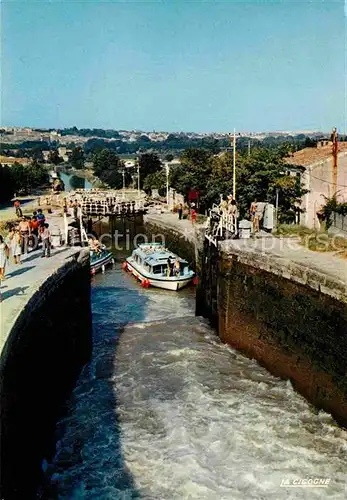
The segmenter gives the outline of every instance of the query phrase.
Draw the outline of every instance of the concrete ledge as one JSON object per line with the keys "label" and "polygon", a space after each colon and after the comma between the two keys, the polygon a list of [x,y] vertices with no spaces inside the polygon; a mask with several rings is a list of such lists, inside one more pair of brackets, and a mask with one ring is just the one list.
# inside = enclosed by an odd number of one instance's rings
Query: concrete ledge
{"label": "concrete ledge", "polygon": [[[38,254],[36,261],[29,260],[33,255],[29,254],[27,260],[24,260],[21,266],[11,266],[8,275],[8,279],[4,281],[1,290],[3,299],[0,305],[0,355],[2,360],[10,346],[11,340],[9,337],[12,330],[21,319],[22,316],[25,317],[33,304],[37,307],[45,301],[53,289],[57,287],[67,274],[80,265],[86,265],[89,260],[89,252],[83,249],[67,247],[55,250],[50,259],[41,260]],[[19,271],[19,274],[14,274]]]}
{"label": "concrete ledge", "polygon": [[347,262],[342,259],[334,257],[333,254],[321,254],[302,248],[299,251],[287,248],[285,243],[281,250],[276,241],[273,250],[265,249],[257,242],[248,244],[241,240],[231,240],[221,243],[221,250],[224,258],[237,259],[237,261],[257,269],[263,270],[321,292],[323,294],[328,295],[342,302],[347,303]]}

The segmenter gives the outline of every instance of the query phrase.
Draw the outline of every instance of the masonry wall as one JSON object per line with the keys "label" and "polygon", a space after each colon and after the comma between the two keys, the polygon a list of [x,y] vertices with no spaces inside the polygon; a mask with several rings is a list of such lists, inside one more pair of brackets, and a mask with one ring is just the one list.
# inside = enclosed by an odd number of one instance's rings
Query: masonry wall
{"label": "masonry wall", "polygon": [[[316,214],[325,203],[325,197],[329,198],[334,195],[333,188],[333,161],[331,157],[307,167],[306,171],[303,175],[303,180],[305,187],[309,192],[303,197],[302,206],[304,212],[301,216],[301,223],[307,227],[319,229],[319,223]],[[347,152],[338,154],[337,196],[338,199],[341,203],[347,201]]]}
{"label": "masonry wall", "polygon": [[295,389],[314,405],[331,413],[340,424],[347,426],[347,319],[346,286],[321,273],[290,262],[286,263],[270,255],[256,261],[254,253],[246,251],[222,251],[203,238],[187,241],[182,235],[180,229],[170,229],[159,223],[145,224],[148,234],[165,234],[167,246],[187,259],[195,257],[199,280],[196,295],[196,313],[209,319],[222,340],[260,363],[276,376],[291,380]]}
{"label": "masonry wall", "polygon": [[[339,423],[347,427],[347,304],[306,286],[300,284],[241,262],[236,255],[219,254],[217,270],[216,263],[218,250],[213,246],[209,249],[205,248],[204,256],[207,260],[203,269],[201,296],[197,297],[197,308],[200,313],[214,319],[221,339],[250,357],[255,359],[272,373],[278,376],[290,379],[296,389],[318,408],[322,408],[332,414]],[[213,288],[207,285],[214,282]]]}
{"label": "masonry wall", "polygon": [[64,410],[64,404],[73,387],[83,365],[88,361],[91,351],[91,323],[89,258],[85,253],[78,258],[70,260],[45,282],[32,298],[14,326],[4,349],[0,364],[1,380],[1,500],[30,500],[36,498],[37,487],[41,480],[41,461],[53,455],[54,432],[56,421]]}

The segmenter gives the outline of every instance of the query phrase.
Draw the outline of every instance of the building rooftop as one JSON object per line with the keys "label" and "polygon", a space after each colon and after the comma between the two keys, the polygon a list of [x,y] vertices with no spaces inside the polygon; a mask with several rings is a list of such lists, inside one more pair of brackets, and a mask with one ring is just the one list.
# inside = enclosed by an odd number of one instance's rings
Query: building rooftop
{"label": "building rooftop", "polygon": [[30,163],[30,159],[26,158],[20,158],[4,156],[0,155],[0,164],[7,165],[13,165],[14,163],[18,163],[24,165],[29,165]]}
{"label": "building rooftop", "polygon": [[[332,157],[332,145],[328,145],[323,147],[315,148],[305,148],[301,150],[296,152],[291,156],[286,159],[286,162],[293,165],[302,166],[307,166]],[[338,145],[338,153],[347,152],[347,142],[340,142]]]}

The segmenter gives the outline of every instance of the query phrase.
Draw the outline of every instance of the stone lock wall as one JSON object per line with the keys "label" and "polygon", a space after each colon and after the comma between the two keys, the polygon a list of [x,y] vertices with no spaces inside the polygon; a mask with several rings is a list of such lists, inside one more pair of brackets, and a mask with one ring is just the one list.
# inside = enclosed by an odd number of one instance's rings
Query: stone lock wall
{"label": "stone lock wall", "polygon": [[[225,342],[255,359],[272,373],[283,378],[289,378],[297,390],[316,406],[330,412],[341,425],[347,425],[347,385],[345,376],[347,371],[347,307],[345,303],[300,284],[239,261],[237,256],[220,254],[218,270],[212,260],[210,266],[206,264],[203,272],[207,274],[217,273],[217,286],[210,290],[204,290],[205,309],[218,317],[216,321],[219,336]],[[211,293],[215,295],[214,301],[210,298]]]}
{"label": "stone lock wall", "polygon": [[41,479],[41,459],[50,457],[53,451],[55,423],[63,411],[63,406],[73,387],[82,367],[88,360],[91,353],[91,324],[89,255],[84,253],[77,258],[70,260],[46,281],[39,290],[34,294],[12,329],[7,345],[2,354],[1,366],[1,500],[30,500],[36,498],[36,491]]}
{"label": "stone lock wall", "polygon": [[165,234],[167,246],[189,261],[195,260],[199,278],[196,296],[196,313],[209,319],[222,340],[256,360],[276,376],[290,379],[296,389],[314,405],[331,413],[338,422],[347,427],[347,319],[346,284],[335,280],[324,274],[293,262],[286,263],[272,255],[260,256],[251,251],[234,249],[224,252],[210,243],[201,235],[196,239],[186,240],[179,228],[169,228],[160,223],[156,224],[146,222],[146,230],[151,234]]}

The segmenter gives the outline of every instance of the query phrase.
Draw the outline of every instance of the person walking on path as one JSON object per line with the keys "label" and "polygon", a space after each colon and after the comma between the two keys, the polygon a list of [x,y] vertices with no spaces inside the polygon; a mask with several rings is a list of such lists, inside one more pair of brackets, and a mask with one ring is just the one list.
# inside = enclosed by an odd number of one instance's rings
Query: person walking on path
{"label": "person walking on path", "polygon": [[43,258],[46,257],[50,257],[51,243],[51,234],[48,228],[49,228],[49,224],[45,223],[42,229],[40,234],[42,242],[42,253],[41,257]]}
{"label": "person walking on path", "polygon": [[5,272],[6,262],[9,256],[9,249],[2,236],[0,234],[0,280],[3,280]]}
{"label": "person walking on path", "polygon": [[22,217],[22,213],[20,201],[19,200],[15,200],[14,205],[15,211],[18,218],[21,218]]}
{"label": "person walking on path", "polygon": [[30,224],[26,218],[27,217],[22,217],[22,219],[19,224],[19,229],[21,237],[21,253],[24,254],[28,253],[28,243],[31,232]]}

